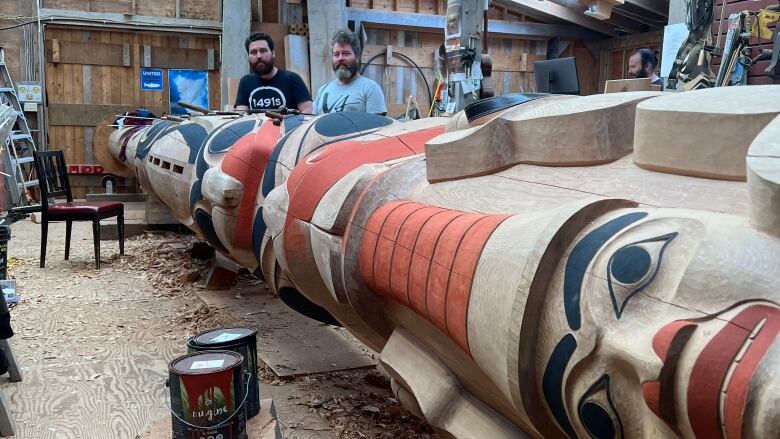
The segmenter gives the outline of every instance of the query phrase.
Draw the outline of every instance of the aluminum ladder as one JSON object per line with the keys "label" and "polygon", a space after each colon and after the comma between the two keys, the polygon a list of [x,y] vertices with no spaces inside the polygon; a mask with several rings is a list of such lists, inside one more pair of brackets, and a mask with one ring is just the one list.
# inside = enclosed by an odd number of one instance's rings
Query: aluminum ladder
{"label": "aluminum ladder", "polygon": [[6,189],[10,191],[12,203],[14,207],[30,206],[31,201],[27,191],[38,186],[38,180],[30,178],[34,173],[34,163],[33,153],[37,150],[34,142],[14,85],[5,62],[5,49],[0,46],[0,102],[12,107],[16,113],[16,120],[13,128],[7,139],[0,139],[0,147],[2,147],[3,171],[5,177]]}

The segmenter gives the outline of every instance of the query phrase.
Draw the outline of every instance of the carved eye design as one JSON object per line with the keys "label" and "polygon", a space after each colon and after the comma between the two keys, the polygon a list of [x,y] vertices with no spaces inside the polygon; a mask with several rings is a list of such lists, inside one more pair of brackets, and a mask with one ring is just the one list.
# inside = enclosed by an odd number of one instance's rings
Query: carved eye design
{"label": "carved eye design", "polygon": [[677,231],[665,235],[629,244],[617,250],[610,258],[607,269],[607,278],[610,295],[614,310],[618,319],[620,319],[627,304],[633,296],[640,292],[650,285],[657,274],[665,250],[668,244],[677,236]]}
{"label": "carved eye design", "polygon": [[579,401],[578,410],[580,421],[587,431],[591,438],[598,439],[623,439],[623,428],[622,423],[612,402],[610,384],[610,377],[607,375],[602,375],[586,392]]}

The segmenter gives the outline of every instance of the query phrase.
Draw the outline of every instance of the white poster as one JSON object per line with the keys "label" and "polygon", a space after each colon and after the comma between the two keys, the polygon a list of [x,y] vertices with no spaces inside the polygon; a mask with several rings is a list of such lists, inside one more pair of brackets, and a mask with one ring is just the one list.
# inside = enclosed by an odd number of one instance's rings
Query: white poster
{"label": "white poster", "polygon": [[177,105],[177,102],[182,101],[208,109],[209,108],[208,93],[208,72],[201,70],[177,70],[171,69],[168,71],[169,83],[169,93],[171,114],[176,115],[183,115],[192,111]]}
{"label": "white poster", "polygon": [[665,26],[662,50],[660,76],[667,79],[678,53],[679,49],[686,40],[688,36],[688,31],[686,23],[678,23]]}

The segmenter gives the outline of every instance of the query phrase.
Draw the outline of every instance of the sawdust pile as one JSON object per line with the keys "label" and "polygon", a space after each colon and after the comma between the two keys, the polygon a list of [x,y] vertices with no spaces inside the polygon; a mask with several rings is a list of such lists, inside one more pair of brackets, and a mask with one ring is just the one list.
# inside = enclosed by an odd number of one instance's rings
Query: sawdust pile
{"label": "sawdust pile", "polygon": [[[268,385],[289,387],[288,401],[305,408],[311,413],[326,421],[332,434],[342,439],[383,438],[401,439],[408,438],[431,439],[439,437],[432,428],[405,409],[391,392],[389,378],[381,369],[371,368],[339,371],[288,378],[279,377],[267,366],[259,362],[258,379]],[[205,288],[204,281],[208,268],[208,261],[194,258],[191,254],[198,253],[199,240],[196,236],[174,233],[149,233],[134,239],[134,255],[128,263],[131,269],[144,274],[156,285],[160,286],[159,294],[175,297],[187,296],[196,297],[196,290]],[[214,309],[202,303],[178,313],[173,323],[190,335],[213,328],[234,325],[234,317],[220,309]],[[291,431],[310,431],[313,427],[307,424],[304,419],[287,419],[280,419]],[[262,282],[250,276],[244,275],[239,277],[239,283],[257,284]]]}
{"label": "sawdust pile", "polygon": [[127,264],[131,270],[141,273],[159,288],[155,295],[191,298],[198,304],[195,308],[182,311],[173,323],[190,336],[212,328],[232,325],[230,317],[222,315],[197,299],[195,289],[204,288],[204,281],[208,268],[208,259],[193,258],[194,248],[203,242],[194,235],[170,232],[147,232],[141,236],[132,238],[133,254]]}

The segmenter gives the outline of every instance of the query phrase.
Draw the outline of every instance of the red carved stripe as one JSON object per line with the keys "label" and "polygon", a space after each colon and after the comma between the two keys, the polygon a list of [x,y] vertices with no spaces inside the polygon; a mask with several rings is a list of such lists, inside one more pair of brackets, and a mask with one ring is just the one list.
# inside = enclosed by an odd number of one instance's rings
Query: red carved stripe
{"label": "red carved stripe", "polygon": [[408,284],[409,286],[409,275],[411,270],[412,252],[422,227],[430,217],[445,210],[437,207],[416,204],[420,208],[412,213],[404,222],[398,234],[397,245],[395,245],[390,276],[390,295],[401,303],[409,306],[410,302]]}
{"label": "red carved stripe", "polygon": [[[768,349],[780,329],[780,312],[777,308],[761,305],[753,305],[743,310],[712,338],[699,355],[692,369],[687,393],[688,413],[689,420],[696,437],[722,438],[721,421],[725,424],[729,439],[741,437],[742,419],[748,386],[758,364]],[[763,319],[767,319],[767,323],[750,345],[739,364],[727,386],[726,419],[721,419],[719,411],[721,388],[727,377],[728,370],[743,346],[748,340],[751,332]]]}
{"label": "red carved stripe", "polygon": [[242,137],[230,148],[220,166],[223,172],[241,182],[243,186],[243,193],[238,217],[236,221],[234,245],[238,247],[252,249],[252,229],[254,222],[254,217],[257,211],[255,201],[268,160],[279,137],[281,128],[268,121],[258,129]]}
{"label": "red carved stripe", "polygon": [[361,275],[371,289],[375,288],[373,272],[374,272],[374,255],[377,248],[378,238],[383,225],[391,213],[397,208],[406,202],[395,202],[384,205],[375,211],[368,221],[366,227],[360,252],[360,265]]}
{"label": "red carved stripe", "polygon": [[446,307],[448,296],[448,286],[454,260],[462,240],[473,225],[485,216],[480,214],[466,214],[457,218],[447,225],[438,242],[434,254],[428,281],[427,308],[431,321],[449,335],[446,320]]}
{"label": "red carved stripe", "polygon": [[450,210],[446,210],[432,216],[423,226],[419,234],[418,239],[414,247],[408,284],[410,304],[411,308],[426,318],[430,319],[427,307],[427,286],[434,252],[442,232],[448,224],[463,213]]}
{"label": "red carved stripe", "polygon": [[647,381],[642,383],[642,389],[643,397],[647,405],[658,417],[663,419],[660,408],[660,404],[661,382],[657,380]]}
{"label": "red carved stripe", "polygon": [[510,216],[506,215],[489,215],[477,222],[463,239],[459,247],[454,261],[449,283],[449,288],[446,306],[446,323],[450,335],[457,344],[467,352],[470,352],[468,345],[467,318],[470,293],[473,278],[479,258],[485,245],[495,229]]}
{"label": "red carved stripe", "polygon": [[670,347],[672,342],[679,331],[686,327],[695,324],[685,320],[679,320],[666,325],[657,332],[652,341],[652,346],[655,353],[660,358],[662,362],[666,363]]}
{"label": "red carved stripe", "polygon": [[780,331],[780,310],[766,306],[761,306],[753,313],[746,316],[744,311],[735,319],[734,323],[751,328],[764,318],[768,319],[763,327],[753,340],[750,347],[739,362],[730,380],[724,409],[725,415],[726,436],[730,439],[741,439],[744,410],[747,399],[747,392],[752,378],[760,362]]}
{"label": "red carved stripe", "polygon": [[444,132],[444,127],[440,128],[433,128],[436,132],[435,136],[431,136],[430,130],[415,131],[405,134],[399,135],[398,139],[412,150],[415,154],[419,154],[425,152],[425,143],[434,137]]}
{"label": "red carved stripe", "polygon": [[[330,145],[322,152],[318,152],[302,161],[296,166],[287,181],[287,186],[290,197],[288,215],[306,221],[310,221],[314,211],[322,197],[337,181],[362,164],[383,162],[413,155],[423,150],[424,142],[443,132],[443,126],[409,134],[368,142],[349,140]],[[418,142],[419,146],[410,147],[405,142]]]}
{"label": "red carved stripe", "polygon": [[[468,352],[466,320],[471,283],[482,249],[497,226],[509,216],[503,215],[483,215],[444,209],[413,202],[393,202],[379,208],[371,216],[361,244],[361,276],[374,292],[389,297],[407,306],[430,321],[443,332],[451,336],[464,350]],[[377,227],[382,227],[377,239]]]}
{"label": "red carved stripe", "polygon": [[385,294],[391,294],[390,281],[392,263],[397,246],[396,244],[401,227],[409,216],[420,208],[419,204],[411,202],[400,206],[391,213],[383,225],[376,251],[374,255],[374,283],[376,291],[381,291]]}

